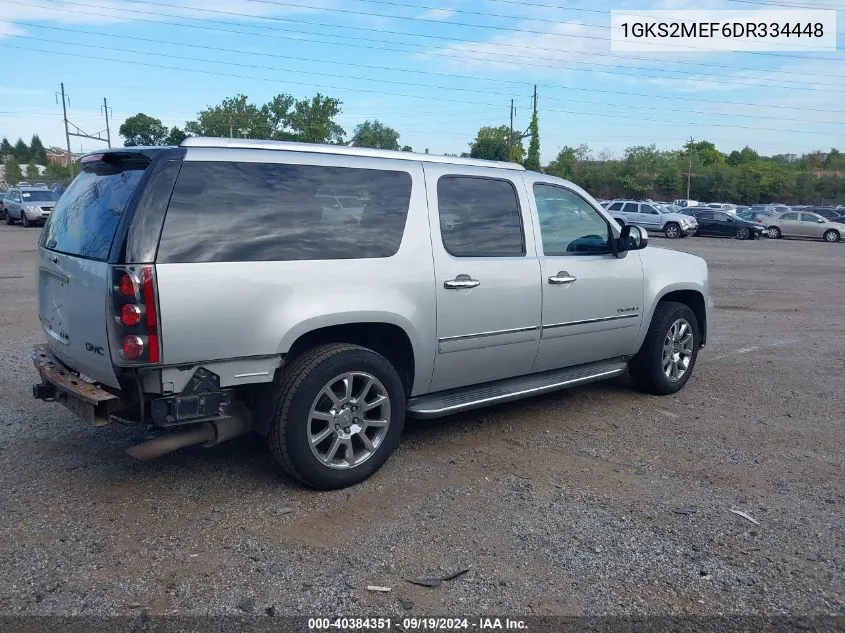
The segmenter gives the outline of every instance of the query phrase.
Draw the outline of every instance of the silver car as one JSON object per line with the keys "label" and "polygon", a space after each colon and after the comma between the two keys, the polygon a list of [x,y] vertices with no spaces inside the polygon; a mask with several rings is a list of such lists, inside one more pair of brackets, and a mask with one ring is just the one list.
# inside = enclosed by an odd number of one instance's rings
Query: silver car
{"label": "silver car", "polygon": [[50,190],[45,188],[23,187],[14,187],[9,190],[4,198],[3,213],[6,224],[11,225],[18,222],[25,227],[44,224],[51,213],[57,200],[57,196]]}
{"label": "silver car", "polygon": [[785,213],[781,213],[765,221],[769,237],[775,239],[785,237],[821,239],[829,243],[839,242],[845,234],[845,224],[829,220],[815,213],[791,211]]}
{"label": "silver car", "polygon": [[60,199],[40,237],[37,259],[38,315],[46,341],[33,352],[40,379],[33,387],[34,398],[59,402],[96,427],[118,423],[151,426],[160,436],[128,449],[129,455],[146,460],[187,445],[211,446],[251,431],[263,436],[281,469],[311,487],[327,489],[354,485],[381,468],[398,444],[406,416],[435,417],[541,394],[629,373],[636,388],[657,395],[674,394],[690,380],[699,350],[708,339],[713,309],[705,260],[689,254],[648,246],[646,230],[617,224],[587,192],[572,183],[509,163],[351,147],[234,139],[189,138],[176,148],[119,148],[81,157],[79,174]]}

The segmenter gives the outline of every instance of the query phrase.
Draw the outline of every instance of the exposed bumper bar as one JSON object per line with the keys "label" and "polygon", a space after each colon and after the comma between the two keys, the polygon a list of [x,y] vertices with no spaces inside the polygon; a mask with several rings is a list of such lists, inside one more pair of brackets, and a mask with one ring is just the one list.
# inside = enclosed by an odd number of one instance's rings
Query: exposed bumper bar
{"label": "exposed bumper bar", "polygon": [[61,364],[50,351],[48,344],[40,344],[33,347],[32,358],[42,382],[32,386],[33,397],[41,400],[59,402],[93,426],[104,426],[110,423],[110,413],[127,406],[120,396],[87,382]]}

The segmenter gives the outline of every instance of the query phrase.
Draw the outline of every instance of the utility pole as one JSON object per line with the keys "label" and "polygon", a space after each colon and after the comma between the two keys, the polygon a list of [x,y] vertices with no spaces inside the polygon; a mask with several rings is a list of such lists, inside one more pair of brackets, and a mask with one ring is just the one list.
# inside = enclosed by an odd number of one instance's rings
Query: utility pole
{"label": "utility pole", "polygon": [[534,87],[533,102],[533,111],[535,115],[537,113],[538,103],[537,89],[537,85],[535,83]]}
{"label": "utility pole", "polygon": [[[107,142],[109,147],[111,147],[110,138],[110,133],[108,121],[108,117],[107,102],[105,98],[103,102],[106,114],[106,130],[98,132],[94,135],[86,133],[78,126],[68,120],[67,113],[67,105],[69,105],[69,96],[65,93],[63,81],[62,81],[60,94],[62,100],[64,125],[65,125],[66,140],[68,155],[68,161],[69,175],[73,178],[73,161],[70,140],[70,136],[74,136]],[[59,93],[55,93],[58,102]],[[106,137],[102,136],[106,133]]]}
{"label": "utility pole", "polygon": [[514,101],[515,100],[511,99],[510,108],[510,121],[508,143],[508,161],[512,160],[513,152],[512,146],[513,142],[513,128],[514,106]]}
{"label": "utility pole", "polygon": [[72,154],[70,140],[69,124],[67,116],[66,99],[63,82],[61,82],[61,94],[63,110],[63,117],[66,135],[67,154],[69,175],[73,178]]}
{"label": "utility pole", "polygon": [[110,132],[109,119],[109,112],[107,102],[107,100],[104,96],[103,103],[103,111],[105,116],[106,124],[107,143],[109,148],[111,148]]}
{"label": "utility pole", "polygon": [[230,134],[229,139],[233,138],[233,121],[231,117],[229,119],[229,128]]}
{"label": "utility pole", "polygon": [[690,189],[692,166],[692,159],[693,145],[694,139],[690,136],[689,143],[689,168],[688,172],[687,195],[687,200],[691,199],[690,198]]}

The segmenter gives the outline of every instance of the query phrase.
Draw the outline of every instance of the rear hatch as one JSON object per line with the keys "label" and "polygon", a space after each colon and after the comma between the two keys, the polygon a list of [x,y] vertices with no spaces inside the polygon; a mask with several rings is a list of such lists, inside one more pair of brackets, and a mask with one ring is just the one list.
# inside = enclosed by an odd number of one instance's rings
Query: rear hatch
{"label": "rear hatch", "polygon": [[39,306],[39,317],[53,353],[61,361],[87,378],[114,387],[119,387],[109,346],[108,321],[110,317],[111,276],[109,256],[123,211],[150,162],[150,157],[134,152],[107,152],[82,158],[80,173],[56,203],[42,232],[39,245],[37,279]]}

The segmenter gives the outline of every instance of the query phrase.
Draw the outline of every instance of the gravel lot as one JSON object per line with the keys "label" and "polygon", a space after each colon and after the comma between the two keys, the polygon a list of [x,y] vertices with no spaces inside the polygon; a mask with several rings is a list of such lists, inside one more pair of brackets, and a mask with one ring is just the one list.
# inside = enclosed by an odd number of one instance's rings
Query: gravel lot
{"label": "gravel lot", "polygon": [[[28,350],[42,338],[36,314],[33,266],[38,229],[0,226],[0,603],[0,614],[185,614],[264,613],[311,615],[491,614],[495,615],[666,614],[845,614],[845,334],[845,245],[792,241],[745,242],[699,238],[670,242],[656,237],[651,246],[669,246],[701,255],[709,261],[716,311],[713,333],[688,386],[679,395],[661,398],[635,394],[624,379],[431,422],[410,422],[399,450],[380,473],[356,488],[323,494],[304,489],[279,474],[259,438],[245,437],[213,449],[190,449],[142,464],[122,453],[139,433],[128,427],[92,430],[59,405],[33,401],[29,386],[37,379]],[[467,568],[471,571],[434,589],[411,585],[404,578],[447,574]],[[368,592],[369,584],[393,587],[390,593]],[[759,526],[728,510],[746,511]]]}

